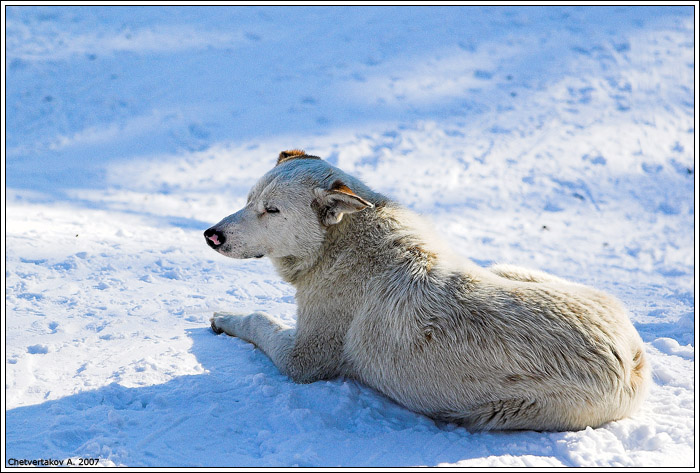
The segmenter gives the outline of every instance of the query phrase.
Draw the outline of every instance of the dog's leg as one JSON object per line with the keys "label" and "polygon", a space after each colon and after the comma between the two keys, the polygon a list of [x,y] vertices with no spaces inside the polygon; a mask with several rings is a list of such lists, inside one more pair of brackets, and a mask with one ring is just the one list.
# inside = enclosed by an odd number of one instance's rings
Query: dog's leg
{"label": "dog's leg", "polygon": [[342,348],[342,337],[313,331],[305,336],[299,336],[296,330],[283,326],[266,313],[256,312],[248,315],[225,313],[215,313],[211,321],[212,330],[216,333],[223,333],[243,339],[254,344],[269,356],[282,373],[299,383],[310,383],[318,380],[336,377],[339,373]]}
{"label": "dog's leg", "polygon": [[255,312],[249,315],[216,312],[211,319],[212,330],[217,334],[225,332],[229,335],[243,339],[254,344],[263,351],[284,374],[290,375],[288,368],[290,353],[294,345],[295,329],[284,326],[267,314],[262,312]]}

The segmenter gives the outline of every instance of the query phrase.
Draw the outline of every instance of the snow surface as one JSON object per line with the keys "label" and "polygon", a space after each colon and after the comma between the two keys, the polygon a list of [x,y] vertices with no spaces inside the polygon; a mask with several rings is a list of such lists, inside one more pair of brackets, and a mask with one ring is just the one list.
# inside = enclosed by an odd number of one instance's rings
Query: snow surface
{"label": "snow surface", "polygon": [[[695,437],[694,291],[694,23],[692,7],[10,7],[6,11],[6,179],[5,459],[99,458],[103,466],[693,466]],[[263,353],[241,340],[211,333],[207,320],[214,310],[264,310],[292,323],[295,319],[294,289],[279,279],[268,260],[229,261],[207,248],[201,231],[239,208],[253,182],[272,166],[279,151],[299,147],[324,158],[430,218],[458,252],[484,266],[498,261],[529,266],[604,289],[622,299],[646,344],[655,377],[649,400],[636,416],[582,432],[469,432],[453,424],[437,424],[350,380],[297,385],[281,374]]]}

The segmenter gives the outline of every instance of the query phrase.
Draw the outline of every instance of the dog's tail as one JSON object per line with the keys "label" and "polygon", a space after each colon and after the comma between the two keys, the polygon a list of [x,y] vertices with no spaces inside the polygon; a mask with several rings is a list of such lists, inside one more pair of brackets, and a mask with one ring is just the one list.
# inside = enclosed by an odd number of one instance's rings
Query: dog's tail
{"label": "dog's tail", "polygon": [[651,367],[641,345],[636,347],[632,361],[631,371],[630,373],[629,382],[626,387],[627,394],[629,398],[629,405],[627,415],[631,414],[638,410],[644,400],[647,396],[651,385]]}

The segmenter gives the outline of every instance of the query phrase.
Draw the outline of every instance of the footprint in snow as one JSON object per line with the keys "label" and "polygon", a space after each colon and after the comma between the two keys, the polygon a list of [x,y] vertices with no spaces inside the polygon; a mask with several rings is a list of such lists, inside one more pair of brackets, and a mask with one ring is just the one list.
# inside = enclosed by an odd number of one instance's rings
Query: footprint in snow
{"label": "footprint in snow", "polygon": [[48,351],[48,346],[40,344],[36,344],[38,345],[32,345],[27,348],[27,352],[30,354],[47,354],[49,350]]}

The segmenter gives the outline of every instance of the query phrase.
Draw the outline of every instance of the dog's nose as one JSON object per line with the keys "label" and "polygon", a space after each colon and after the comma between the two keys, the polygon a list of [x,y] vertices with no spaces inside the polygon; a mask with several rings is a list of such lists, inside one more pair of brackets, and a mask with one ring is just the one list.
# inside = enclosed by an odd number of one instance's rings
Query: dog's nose
{"label": "dog's nose", "polygon": [[226,239],[223,233],[213,228],[210,228],[204,232],[204,236],[207,243],[211,248],[218,248],[224,243]]}

